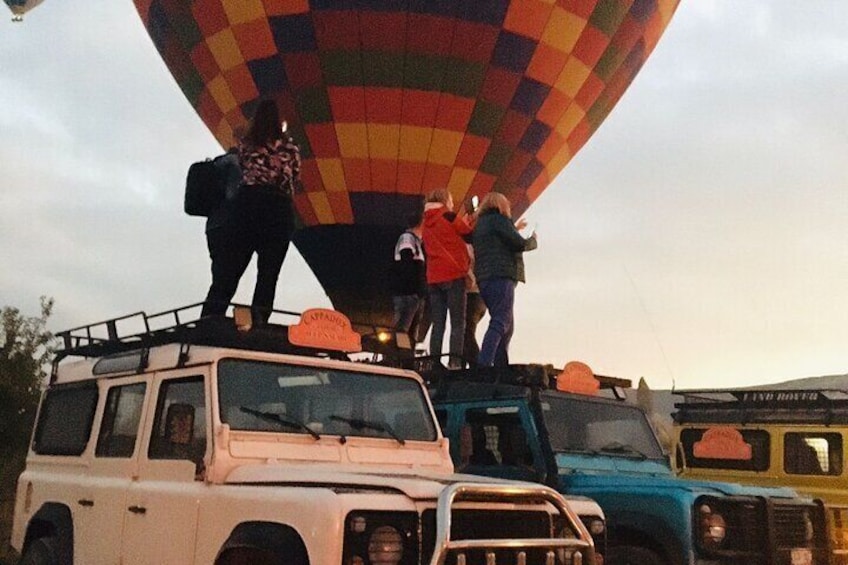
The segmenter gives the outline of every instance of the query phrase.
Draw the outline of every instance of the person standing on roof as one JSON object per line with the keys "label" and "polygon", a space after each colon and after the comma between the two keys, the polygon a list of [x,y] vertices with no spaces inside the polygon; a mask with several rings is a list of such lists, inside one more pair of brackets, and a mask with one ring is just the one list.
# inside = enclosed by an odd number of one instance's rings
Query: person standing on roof
{"label": "person standing on roof", "polygon": [[245,135],[238,144],[237,155],[241,171],[241,181],[235,198],[224,203],[228,208],[226,225],[216,231],[209,246],[212,263],[212,281],[200,316],[223,316],[253,255],[257,254],[257,275],[252,304],[253,325],[266,324],[272,310],[278,277],[294,230],[294,215],[292,201],[294,186],[300,174],[300,149],[284,131],[276,102],[266,98],[259,103]]}
{"label": "person standing on roof", "polygon": [[510,203],[503,194],[493,192],[486,195],[481,202],[478,218],[473,235],[473,245],[475,257],[475,273],[481,296],[490,314],[490,321],[481,346],[478,362],[479,366],[505,366],[509,364],[508,349],[514,328],[514,293],[518,282],[525,282],[523,252],[535,249],[538,245],[535,232],[526,239],[518,232],[527,225],[525,220],[512,224]]}
{"label": "person standing on roof", "polygon": [[418,323],[424,304],[427,290],[425,256],[421,235],[423,218],[423,210],[419,208],[407,218],[407,228],[399,237],[394,250],[394,257],[392,277],[394,316],[393,324],[396,331],[403,332],[409,334],[411,340],[416,341]]}
{"label": "person standing on roof", "polygon": [[453,212],[453,198],[446,189],[437,189],[429,194],[426,199],[422,237],[427,254],[426,272],[432,328],[430,340],[430,355],[440,358],[448,313],[450,317],[449,368],[462,368],[462,360],[465,323],[466,295],[465,282],[469,267],[469,258],[464,237],[471,233],[472,227],[465,215],[460,216]]}

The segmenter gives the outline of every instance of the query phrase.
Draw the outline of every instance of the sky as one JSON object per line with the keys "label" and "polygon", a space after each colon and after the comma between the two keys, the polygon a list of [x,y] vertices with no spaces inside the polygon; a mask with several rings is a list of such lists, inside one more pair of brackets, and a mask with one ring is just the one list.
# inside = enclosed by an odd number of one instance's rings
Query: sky
{"label": "sky", "polygon": [[[655,51],[607,120],[525,215],[538,228],[539,249],[525,255],[528,283],[516,292],[516,332],[510,349],[513,362],[586,362],[598,374],[645,380],[653,388],[727,387],[762,384],[803,377],[848,373],[848,186],[848,2],[780,0],[683,0]],[[203,220],[182,214],[184,177],[189,163],[219,153],[219,146],[179,90],[146,33],[131,0],[46,1],[18,25],[0,18],[0,304],[36,316],[41,294],[56,299],[49,329],[57,331],[142,310],[152,313],[203,300],[210,281]],[[280,278],[275,306],[291,311],[331,305],[298,252],[291,250]],[[234,299],[249,303],[254,280],[251,264]]]}

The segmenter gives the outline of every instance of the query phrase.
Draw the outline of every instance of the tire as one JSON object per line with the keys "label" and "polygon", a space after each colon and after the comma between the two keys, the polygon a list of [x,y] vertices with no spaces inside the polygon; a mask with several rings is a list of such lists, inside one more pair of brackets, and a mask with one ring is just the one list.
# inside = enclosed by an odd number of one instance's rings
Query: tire
{"label": "tire", "polygon": [[306,557],[297,553],[287,557],[280,557],[263,550],[255,548],[241,548],[233,551],[229,551],[218,557],[214,565],[276,565],[280,564],[291,565],[308,565],[308,561]]}
{"label": "tire", "polygon": [[666,561],[659,555],[650,549],[638,546],[620,546],[608,548],[605,558],[605,565],[666,565]]}
{"label": "tire", "polygon": [[52,537],[42,537],[31,541],[28,545],[18,565],[59,565],[58,554],[58,544],[56,538]]}

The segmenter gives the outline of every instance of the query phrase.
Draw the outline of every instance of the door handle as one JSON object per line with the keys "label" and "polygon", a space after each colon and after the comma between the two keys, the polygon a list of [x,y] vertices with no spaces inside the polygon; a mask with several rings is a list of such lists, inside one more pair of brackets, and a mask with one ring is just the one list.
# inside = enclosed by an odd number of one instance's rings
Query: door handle
{"label": "door handle", "polygon": [[94,502],[93,500],[85,499],[78,499],[78,504],[84,507],[92,507],[94,506]]}
{"label": "door handle", "polygon": [[128,510],[133,513],[140,514],[145,514],[146,512],[146,508],[144,507],[134,505],[129,507],[128,506]]}

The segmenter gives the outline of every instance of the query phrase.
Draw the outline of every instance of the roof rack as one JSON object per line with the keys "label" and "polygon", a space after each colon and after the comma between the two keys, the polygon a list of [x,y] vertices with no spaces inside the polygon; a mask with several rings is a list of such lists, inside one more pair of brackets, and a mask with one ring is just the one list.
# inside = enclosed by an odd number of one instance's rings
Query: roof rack
{"label": "roof rack", "polygon": [[[68,357],[97,358],[169,344],[180,344],[184,349],[182,357],[186,355],[191,345],[200,345],[300,355],[328,357],[349,360],[348,354],[336,350],[322,349],[293,345],[288,338],[288,325],[272,323],[264,324],[245,331],[239,331],[233,318],[224,316],[199,317],[203,301],[149,315],[142,311],[58,332],[56,336],[62,341],[54,356],[51,382],[55,382],[60,361]],[[363,351],[371,353],[382,353],[387,348],[399,349],[391,341],[387,344],[377,336],[390,329],[367,324],[352,323],[353,328],[362,335]],[[300,319],[302,313],[283,310],[272,310],[272,316]],[[235,308],[245,308],[249,311],[249,305],[231,304]]]}
{"label": "roof rack", "polygon": [[[556,389],[556,378],[563,371],[550,364],[512,364],[505,367],[472,367],[464,369],[448,369],[432,357],[417,357],[410,360],[412,364],[411,368],[421,374],[428,386],[434,390],[445,384],[459,382],[519,386],[540,389]],[[632,388],[632,380],[600,375],[594,375],[600,384],[600,389],[612,391],[616,398],[625,399],[623,389]]]}
{"label": "roof rack", "polygon": [[848,423],[848,391],[835,389],[724,389],[701,389],[695,390],[674,391],[674,394],[682,396],[684,400],[675,404],[676,411],[673,415],[675,423],[804,423],[829,425],[835,423]]}

